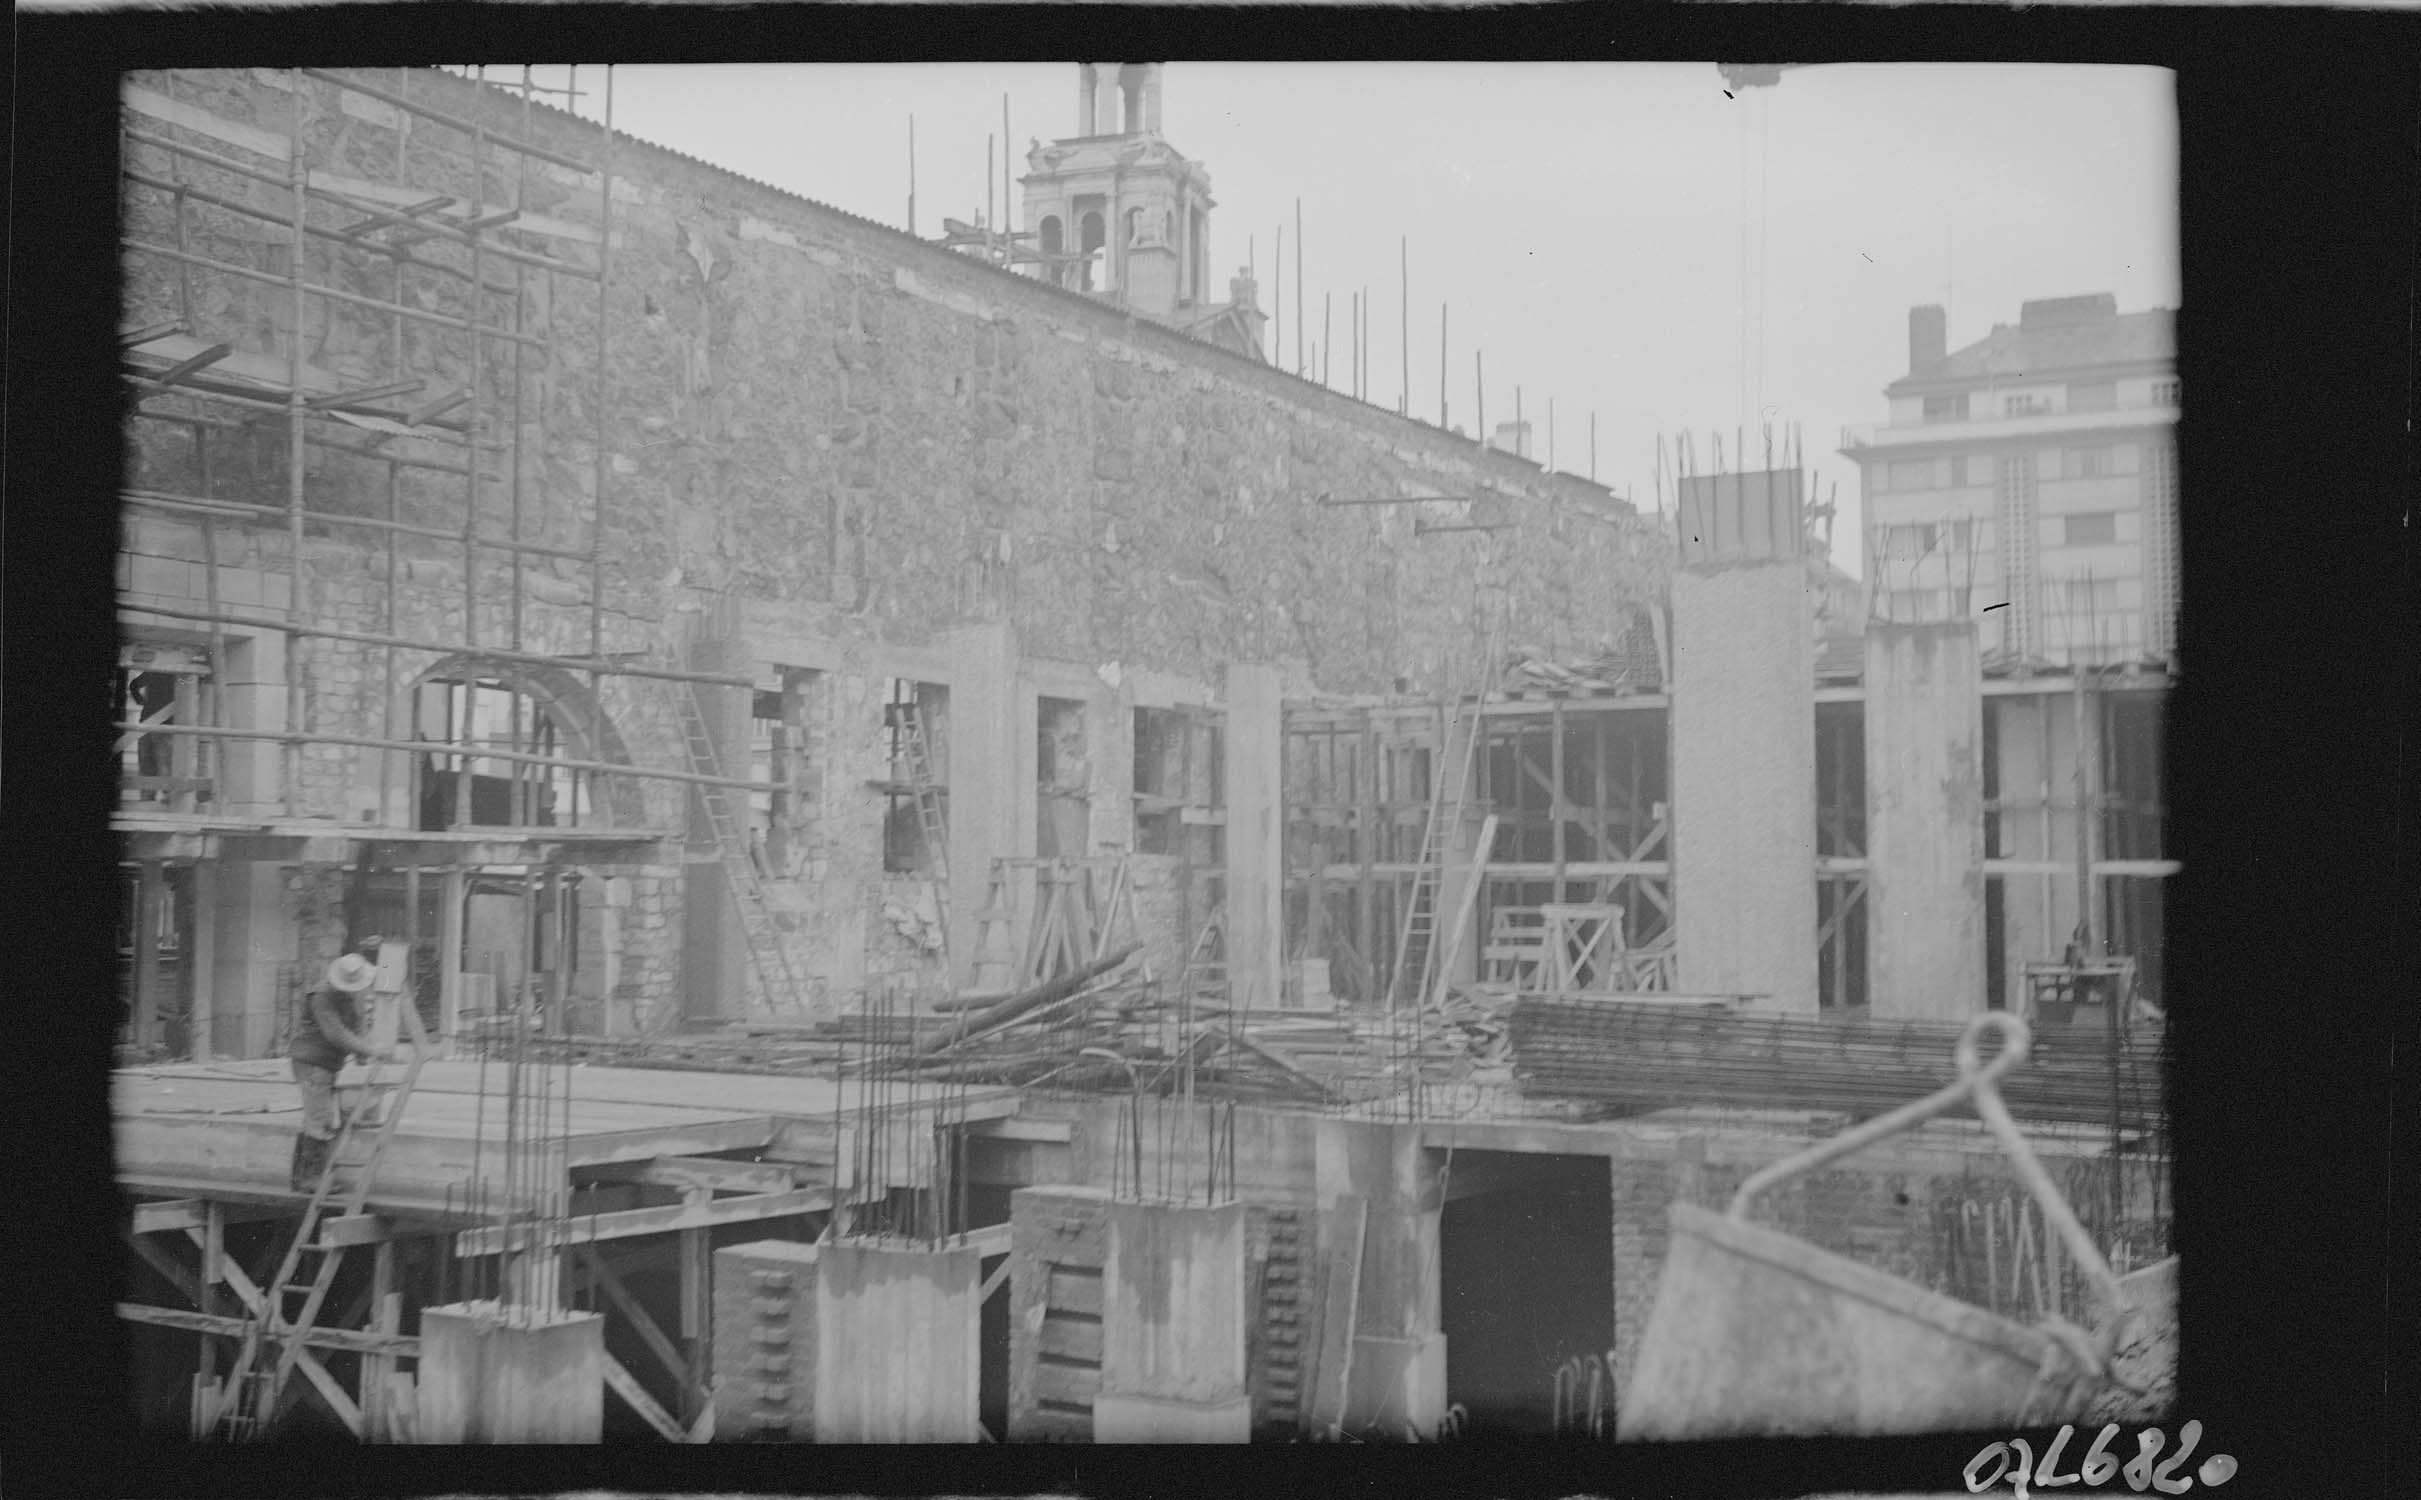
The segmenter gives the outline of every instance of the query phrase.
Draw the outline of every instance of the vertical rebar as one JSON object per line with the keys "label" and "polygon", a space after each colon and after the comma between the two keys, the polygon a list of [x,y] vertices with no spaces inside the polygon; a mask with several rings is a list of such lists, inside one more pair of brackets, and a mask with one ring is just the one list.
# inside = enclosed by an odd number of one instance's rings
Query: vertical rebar
{"label": "vertical rebar", "polygon": [[[599,168],[600,192],[600,221],[595,366],[596,426],[593,493],[587,564],[590,611],[589,654],[592,662],[602,662],[602,604],[601,581],[602,551],[609,471],[608,436],[609,397],[607,340],[613,228],[613,72],[610,63],[606,68],[602,129],[603,142]],[[591,703],[602,704],[602,673],[592,666],[588,683]],[[570,792],[576,818],[581,787],[576,777]]]}
{"label": "vertical rebar", "polygon": [[[523,402],[525,393],[523,375],[523,319],[527,269],[517,257],[512,261],[514,281],[510,329],[513,334],[510,463],[510,538],[516,545],[523,540]],[[509,640],[513,650],[523,650],[523,553],[510,553],[513,578]],[[525,142],[531,139],[532,78],[529,64],[522,67],[522,108],[519,137]],[[514,212],[518,216],[527,201],[528,154],[515,152],[518,168],[514,197]],[[524,773],[516,771],[516,783],[528,780]],[[471,455],[474,468],[478,461],[475,447]],[[484,238],[485,230],[475,232]]]}
{"label": "vertical rebar", "polygon": [[[471,231],[470,272],[465,325],[468,339],[465,492],[465,512],[462,537],[463,557],[464,640],[467,649],[475,652],[479,637],[476,582],[476,529],[479,510],[482,358],[481,319],[485,302],[483,230]],[[484,64],[476,70],[475,83],[479,90],[473,124],[472,183],[468,200],[473,218],[480,217],[485,181]],[[460,788],[461,804],[455,808],[455,827],[470,823],[468,755]]]}

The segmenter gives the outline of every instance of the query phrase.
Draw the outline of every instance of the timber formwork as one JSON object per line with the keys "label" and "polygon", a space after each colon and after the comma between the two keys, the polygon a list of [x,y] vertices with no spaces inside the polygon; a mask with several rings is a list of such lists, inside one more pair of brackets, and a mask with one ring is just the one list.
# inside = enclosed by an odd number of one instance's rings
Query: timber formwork
{"label": "timber formwork", "polygon": [[[322,1218],[318,1241],[349,1253],[320,1317],[304,1333],[290,1393],[361,1441],[410,1441],[418,1309],[541,1289],[550,1304],[604,1313],[608,1330],[606,1381],[633,1422],[675,1442],[710,1435],[710,1257],[718,1242],[820,1235],[838,1210],[879,1217],[887,1203],[926,1188],[934,1140],[998,1128],[1017,1111],[1014,1092],[891,1083],[869,1111],[861,1085],[813,1077],[753,1077],[582,1067],[555,1100],[542,1134],[513,1141],[498,1100],[503,1063],[457,1060],[425,1063],[409,1109],[398,1122],[360,1213]],[[226,1062],[125,1068],[113,1080],[119,1180],[131,1199],[125,1239],[144,1272],[118,1307],[122,1318],[153,1329],[143,1362],[161,1406],[173,1398],[159,1383],[186,1377],[207,1388],[262,1316],[270,1273],[293,1237],[298,1200],[285,1181],[298,1110],[285,1063]],[[995,1254],[996,1231],[956,1235]]]}

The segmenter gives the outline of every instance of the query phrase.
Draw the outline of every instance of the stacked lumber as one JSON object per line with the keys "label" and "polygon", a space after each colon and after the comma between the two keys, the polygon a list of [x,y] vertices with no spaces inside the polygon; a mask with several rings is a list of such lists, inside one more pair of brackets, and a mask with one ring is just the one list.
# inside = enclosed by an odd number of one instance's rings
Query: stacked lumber
{"label": "stacked lumber", "polygon": [[[1595,1100],[1633,1110],[1715,1105],[1872,1114],[1941,1088],[1954,1078],[1958,1024],[1750,1015],[1615,1001],[1523,996],[1513,1006],[1510,1039],[1515,1076],[1524,1094]],[[2112,1073],[2105,1035],[2097,1029],[2038,1028],[2028,1061],[2003,1079],[2000,1090],[2014,1116],[2040,1121],[2102,1126],[2111,1116]],[[2162,1117],[2161,1033],[2140,1022],[2122,1045],[2117,1067],[2119,1116],[2124,1129],[2152,1129]]]}

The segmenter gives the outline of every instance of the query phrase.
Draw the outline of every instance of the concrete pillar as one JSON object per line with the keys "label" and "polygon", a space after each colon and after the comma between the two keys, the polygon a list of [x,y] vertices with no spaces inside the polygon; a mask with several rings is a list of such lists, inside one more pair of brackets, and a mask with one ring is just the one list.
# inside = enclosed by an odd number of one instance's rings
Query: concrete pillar
{"label": "concrete pillar", "polygon": [[1775,1010],[1813,1014],[1817,1008],[1814,737],[1811,631],[1799,504],[1780,479],[1769,491],[1758,474],[1693,481],[1685,485],[1681,509],[1682,566],[1673,574],[1672,778],[1677,960],[1682,991],[1758,994]]}
{"label": "concrete pillar", "polygon": [[1367,1205],[1344,1424],[1348,1433],[1369,1430],[1400,1438],[1406,1425],[1425,1435],[1433,1433],[1446,1414],[1446,1338],[1441,1329],[1440,1234],[1444,1189],[1415,1128],[1382,1123],[1322,1120],[1315,1143],[1315,1174],[1321,1208],[1334,1210],[1347,1195],[1360,1195]]}
{"label": "concrete pillar", "polygon": [[[219,697],[220,721],[232,728],[283,731],[286,727],[286,644],[284,636],[266,632],[248,636],[229,635]],[[275,742],[229,739],[218,742],[216,788],[220,811],[227,817],[283,818],[285,812],[280,771],[283,747]]]}
{"label": "concrete pillar", "polygon": [[1882,1018],[1962,1020],[1985,1008],[1983,870],[1982,866],[1981,685],[1977,631],[1971,621],[1869,625],[1865,632],[1864,717],[1871,1015]]}
{"label": "concrete pillar", "polygon": [[1120,64],[1112,62],[1093,64],[1094,106],[1091,134],[1112,135],[1119,133],[1121,128],[1122,100],[1119,85]]}
{"label": "concrete pillar", "polygon": [[284,869],[270,862],[229,860],[215,866],[212,910],[196,917],[211,924],[210,990],[213,997],[210,1047],[216,1055],[253,1059],[269,1054],[278,1030],[279,969],[297,958],[297,932],[288,907]]}
{"label": "concrete pillar", "polygon": [[977,1441],[980,1361],[978,1335],[981,1256],[975,1248],[938,1249],[843,1242],[821,1246],[815,1269],[814,1436],[821,1443]]}
{"label": "concrete pillar", "polygon": [[1231,1003],[1269,1010],[1278,1003],[1283,952],[1282,778],[1283,774],[1282,677],[1275,666],[1237,663],[1227,666],[1225,685],[1224,763],[1226,932]]}
{"label": "concrete pillar", "polygon": [[1097,83],[1097,70],[1094,64],[1078,64],[1078,109],[1075,135],[1080,136],[1092,135]]}
{"label": "concrete pillar", "polygon": [[1251,1405],[1246,1386],[1246,1346],[1245,1209],[1239,1202],[1207,1207],[1116,1200],[1107,1207],[1107,1239],[1103,1281],[1101,1388],[1093,1407],[1094,1438],[1099,1442],[1246,1442],[1250,1437]]}
{"label": "concrete pillar", "polygon": [[947,772],[949,781],[948,842],[951,978],[963,982],[976,951],[977,915],[983,908],[993,859],[1016,857],[1031,849],[1033,732],[1026,694],[1019,684],[1014,633],[1006,622],[989,622],[964,628],[952,636]]}
{"label": "concrete pillar", "polygon": [[602,1438],[604,1326],[601,1314],[563,1311],[505,1313],[498,1303],[483,1302],[424,1308],[420,1315],[417,1409],[422,1442],[441,1444],[538,1443],[597,1443]]}
{"label": "concrete pillar", "polygon": [[813,1434],[816,1345],[815,1269],[821,1246],[790,1241],[760,1241],[715,1250],[711,1275],[715,1431],[718,1441],[805,1440]]}

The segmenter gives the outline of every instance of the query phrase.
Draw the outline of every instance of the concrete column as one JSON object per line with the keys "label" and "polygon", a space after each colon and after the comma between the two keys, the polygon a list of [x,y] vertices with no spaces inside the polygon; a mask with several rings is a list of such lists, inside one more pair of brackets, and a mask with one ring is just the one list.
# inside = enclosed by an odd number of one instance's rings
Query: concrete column
{"label": "concrete column", "polygon": [[508,1318],[497,1303],[469,1303],[422,1309],[416,1403],[422,1442],[441,1444],[534,1443],[597,1443],[602,1437],[604,1339],[602,1315],[582,1312],[518,1312]]}
{"label": "concrete column", "polygon": [[1758,994],[1775,1010],[1813,1014],[1817,1008],[1814,739],[1811,629],[1799,504],[1778,485],[1770,492],[1752,475],[1697,481],[1685,488],[1681,510],[1682,565],[1673,575],[1672,773],[1677,955],[1680,987],[1687,992]]}
{"label": "concrete column", "polygon": [[1101,1389],[1092,1409],[1097,1442],[1246,1442],[1250,1437],[1251,1405],[1246,1386],[1246,1346],[1245,1209],[1239,1202],[1207,1207],[1121,1201],[1107,1207],[1107,1245],[1103,1279]]}
{"label": "concrete column", "polygon": [[1075,135],[1082,136],[1092,134],[1096,91],[1096,64],[1078,64],[1078,109]]}
{"label": "concrete column", "polygon": [[1420,1145],[1417,1128],[1380,1123],[1322,1120],[1315,1146],[1315,1173],[1321,1207],[1332,1210],[1349,1194],[1363,1197],[1367,1206],[1344,1425],[1348,1432],[1371,1430],[1399,1439],[1406,1425],[1425,1435],[1434,1432],[1446,1413],[1446,1339],[1441,1329],[1440,1236],[1443,1193],[1436,1169]]}
{"label": "concrete column", "polygon": [[[263,633],[246,637],[230,635],[220,685],[219,710],[222,722],[232,728],[283,731],[286,727],[286,644],[283,635]],[[282,747],[275,742],[230,739],[219,742],[216,780],[219,809],[223,815],[235,817],[283,818],[285,812],[280,777]]]}
{"label": "concrete column", "polygon": [[213,998],[210,1046],[217,1055],[254,1059],[268,1054],[278,1030],[279,966],[297,959],[297,933],[288,907],[283,868],[261,861],[226,861],[214,867],[212,910],[196,918],[211,925],[210,987]]}
{"label": "concrete column", "polygon": [[216,861],[199,860],[190,867],[192,899],[190,970],[191,977],[188,1052],[190,1060],[203,1061],[212,1056],[217,1046],[215,988],[218,867]]}
{"label": "concrete column", "polygon": [[1031,718],[1018,677],[1014,633],[1006,622],[989,622],[964,628],[952,635],[948,757],[949,803],[947,836],[951,912],[949,940],[953,982],[963,981],[976,948],[977,916],[983,907],[993,859],[1020,856],[1031,849],[1033,822],[1030,766],[1033,754]]}
{"label": "concrete column", "polygon": [[1224,768],[1226,932],[1231,1003],[1269,1010],[1278,1003],[1283,952],[1282,776],[1283,772],[1282,678],[1274,665],[1237,663],[1227,666],[1225,686]]}
{"label": "concrete column", "polygon": [[1882,1018],[1962,1020],[1985,1008],[1982,862],[1981,681],[1976,627],[1963,620],[1943,623],[1869,623],[1865,632],[1864,717],[1871,1015]]}
{"label": "concrete column", "polygon": [[1093,64],[1094,96],[1094,112],[1091,134],[1112,135],[1120,132],[1123,103],[1119,86],[1120,63],[1111,62]]}
{"label": "concrete column", "polygon": [[819,1443],[973,1442],[977,1435],[980,1362],[978,1350],[980,1255],[975,1248],[933,1249],[843,1242],[821,1246],[815,1267],[814,1435]]}

